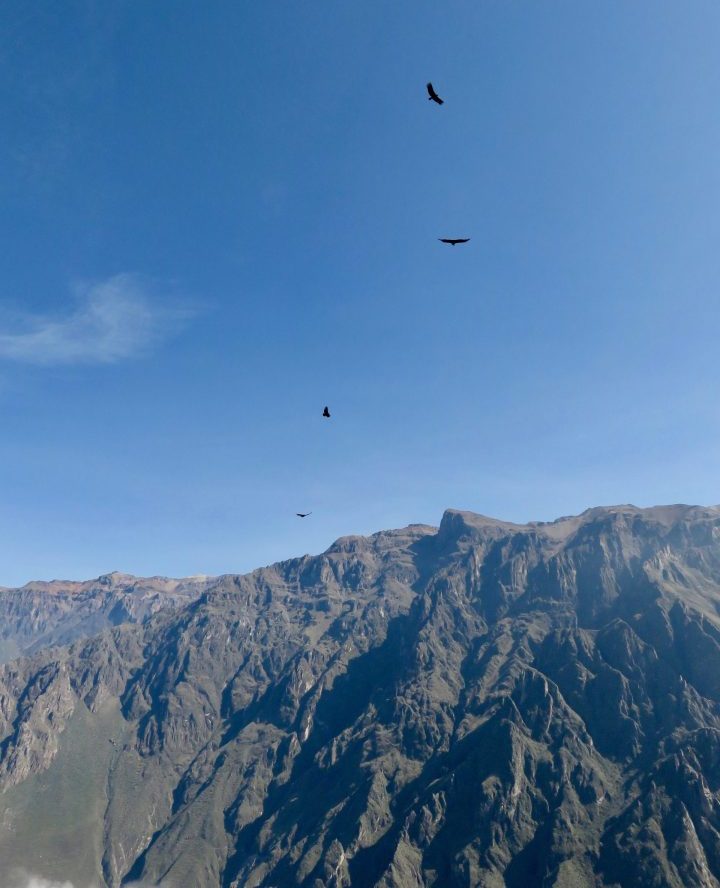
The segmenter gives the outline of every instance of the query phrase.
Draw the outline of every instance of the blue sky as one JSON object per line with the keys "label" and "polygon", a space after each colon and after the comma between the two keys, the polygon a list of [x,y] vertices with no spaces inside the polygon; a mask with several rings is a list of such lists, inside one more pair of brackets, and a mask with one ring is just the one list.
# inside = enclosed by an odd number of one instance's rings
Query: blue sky
{"label": "blue sky", "polygon": [[[2,287],[0,299],[0,584],[55,577],[87,578],[109,570],[177,575],[245,570],[280,558],[322,550],[337,536],[440,519],[444,507],[465,508],[512,520],[548,519],[607,503],[720,502],[719,310],[720,234],[720,7],[714,2],[556,0],[552,2],[287,2],[64,2],[4,2],[0,49]],[[428,78],[447,101],[440,109],[425,99]],[[466,247],[444,247],[439,236],[472,236]],[[329,423],[319,417],[326,402],[334,414]]]}

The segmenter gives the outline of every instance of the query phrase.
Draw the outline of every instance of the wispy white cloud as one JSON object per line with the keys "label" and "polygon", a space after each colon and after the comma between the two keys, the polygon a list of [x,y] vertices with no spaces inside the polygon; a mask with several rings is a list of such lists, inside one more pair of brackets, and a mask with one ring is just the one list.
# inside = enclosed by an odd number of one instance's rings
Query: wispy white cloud
{"label": "wispy white cloud", "polygon": [[[81,888],[70,881],[65,880],[49,879],[31,873],[21,868],[13,870],[9,878],[9,883],[0,885],[0,888]],[[126,887],[129,888],[170,888],[169,883],[153,884],[142,882],[133,882]],[[98,888],[94,884],[82,888]]]}
{"label": "wispy white cloud", "polygon": [[189,309],[169,306],[151,297],[141,279],[135,275],[121,274],[102,282],[78,289],[77,302],[72,311],[61,317],[39,316],[24,316],[13,330],[0,329],[0,359],[16,361],[38,365],[79,364],[83,363],[104,364],[114,363],[140,354],[177,331],[192,313]]}
{"label": "wispy white cloud", "polygon": [[[22,869],[18,869],[13,872],[9,883],[3,888],[76,888],[71,881],[59,881],[45,878],[29,873]],[[93,886],[88,887],[93,888]]]}

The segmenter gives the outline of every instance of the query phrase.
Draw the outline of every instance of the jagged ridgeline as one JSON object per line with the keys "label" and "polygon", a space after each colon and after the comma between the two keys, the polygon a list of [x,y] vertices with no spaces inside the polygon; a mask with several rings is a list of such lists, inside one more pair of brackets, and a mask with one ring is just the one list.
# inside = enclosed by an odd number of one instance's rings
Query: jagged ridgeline
{"label": "jagged ridgeline", "polygon": [[423,526],[340,540],[321,556],[291,560],[250,574],[173,585],[115,577],[83,588],[84,611],[68,597],[59,619],[47,617],[42,589],[1,592],[4,611],[23,625],[22,607],[34,609],[35,633],[3,632],[19,650],[36,652],[0,666],[0,886],[17,867],[76,885],[251,886],[393,886],[512,886],[719,886],[720,869],[720,509],[677,506],[642,510],[626,506],[591,510],[578,517],[520,526],[450,510],[438,529]]}

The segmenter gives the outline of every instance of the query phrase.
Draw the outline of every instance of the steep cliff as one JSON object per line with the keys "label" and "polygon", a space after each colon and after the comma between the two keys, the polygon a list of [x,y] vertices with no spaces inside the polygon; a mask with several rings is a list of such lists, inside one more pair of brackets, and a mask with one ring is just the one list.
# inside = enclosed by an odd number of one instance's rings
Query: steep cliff
{"label": "steep cliff", "polygon": [[581,516],[519,526],[456,511],[446,512],[438,529],[423,526],[340,540],[321,556],[291,560],[244,576],[217,577],[186,605],[6,664],[0,674],[0,868],[24,867],[48,877],[115,886],[135,881],[166,886],[393,886],[719,886],[720,867],[720,510],[680,506],[644,510],[623,506],[590,510]]}

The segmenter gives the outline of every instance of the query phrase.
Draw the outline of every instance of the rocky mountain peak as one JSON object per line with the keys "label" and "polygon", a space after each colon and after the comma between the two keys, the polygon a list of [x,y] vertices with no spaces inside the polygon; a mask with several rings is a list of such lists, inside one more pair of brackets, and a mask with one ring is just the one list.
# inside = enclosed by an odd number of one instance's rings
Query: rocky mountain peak
{"label": "rocky mountain peak", "polygon": [[120,578],[89,588],[90,597],[187,594],[189,598],[113,625],[109,615],[96,633],[3,665],[0,678],[0,872],[19,863],[48,878],[116,887],[137,881],[151,885],[423,888],[427,886],[708,886],[720,885],[720,511],[681,505],[643,509],[626,505],[589,510],[578,516],[518,525],[456,510],[447,510],[438,529],[419,525],[366,537],[342,537],[319,556],[294,559],[249,573],[181,583],[169,593],[161,581]]}

